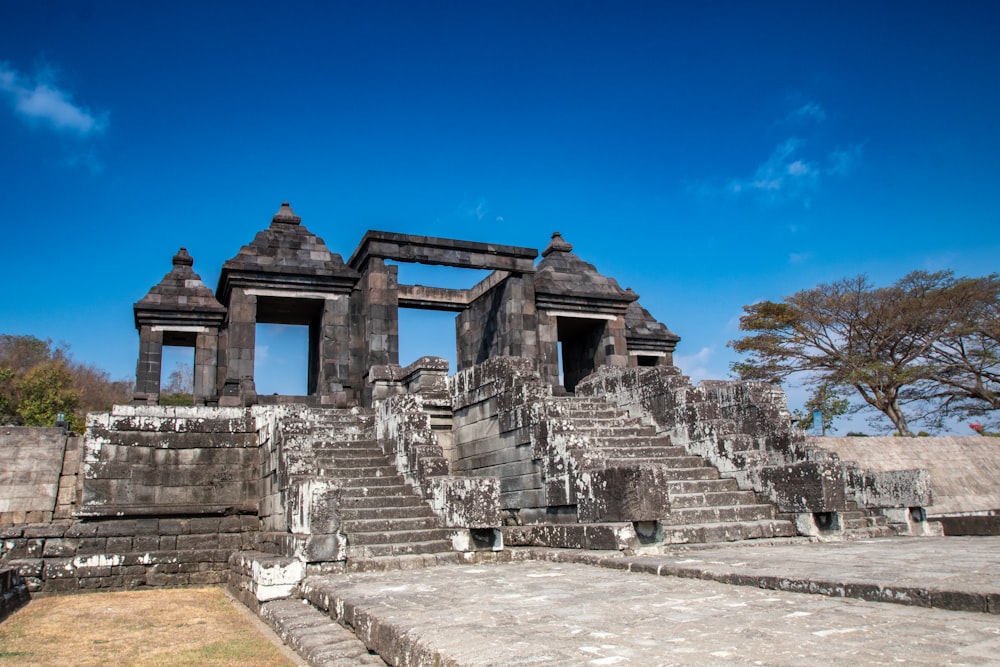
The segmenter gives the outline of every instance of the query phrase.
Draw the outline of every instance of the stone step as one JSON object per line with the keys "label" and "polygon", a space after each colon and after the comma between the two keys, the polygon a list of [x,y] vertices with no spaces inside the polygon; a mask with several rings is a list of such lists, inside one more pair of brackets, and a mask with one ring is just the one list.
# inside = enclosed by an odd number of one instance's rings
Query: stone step
{"label": "stone step", "polygon": [[[349,489],[342,493],[340,500],[341,512],[345,512],[369,510],[409,510],[413,508],[421,508],[429,511],[429,508],[420,497],[414,494],[409,486],[399,486],[403,493],[367,494],[357,492],[361,489]],[[380,487],[378,491],[387,491],[398,487]]]}
{"label": "stone step", "polygon": [[347,532],[348,546],[391,545],[401,545],[415,543],[439,541],[450,541],[451,530],[441,528],[423,529],[392,531],[360,532]]}
{"label": "stone step", "polygon": [[303,421],[285,421],[282,427],[283,433],[296,435],[307,434],[320,434],[327,433],[337,436],[347,437],[354,440],[365,439],[373,439],[375,435],[373,426],[361,424],[354,422],[347,423]]}
{"label": "stone step", "polygon": [[863,516],[849,518],[845,518],[842,514],[840,518],[841,527],[845,530],[861,530],[871,528],[888,527],[888,521],[883,517],[870,517],[862,515]]}
{"label": "stone step", "polygon": [[759,504],[755,493],[751,491],[740,491],[711,491],[691,493],[682,493],[670,494],[669,498],[671,510],[676,509],[719,506],[752,505]]}
{"label": "stone step", "polygon": [[339,511],[340,517],[345,523],[349,521],[365,521],[387,519],[399,519],[434,518],[433,512],[428,505],[422,502],[414,505],[390,505],[374,507],[342,507]]}
{"label": "stone step", "polygon": [[895,532],[890,526],[873,526],[860,529],[846,529],[840,534],[840,538],[846,540],[853,540],[870,539],[895,536]]}
{"label": "stone step", "polygon": [[659,459],[685,456],[689,455],[684,447],[676,446],[642,446],[640,445],[632,446],[608,445],[597,448],[600,453],[612,458],[628,458],[658,460]]}
{"label": "stone step", "polygon": [[550,425],[550,434],[576,434],[583,435],[594,439],[610,437],[614,438],[631,437],[647,437],[656,435],[656,427],[644,425],[628,425],[622,426],[604,425],[599,422],[584,423],[582,419],[568,424],[556,423]]}
{"label": "stone step", "polygon": [[401,479],[395,466],[385,465],[374,467],[345,467],[335,462],[321,459],[317,459],[316,464],[320,475],[329,478],[339,478],[362,479],[378,478],[382,479],[391,477]]}
{"label": "stone step", "polygon": [[614,408],[589,408],[561,407],[557,410],[550,410],[547,414],[549,418],[574,420],[579,419],[590,419],[602,421],[621,421],[627,423],[641,423],[638,419],[629,415],[627,412]]}
{"label": "stone step", "polygon": [[451,540],[429,540],[431,541],[394,544],[377,544],[348,546],[347,551],[348,560],[375,558],[419,554],[435,554],[453,552]]}
{"label": "stone step", "polygon": [[[357,497],[388,496],[405,496],[413,494],[412,486],[402,482],[401,478],[395,483],[384,478],[374,478],[363,480],[350,480],[350,484],[341,487],[341,498]],[[420,497],[414,496],[418,501]]]}
{"label": "stone step", "polygon": [[381,448],[375,440],[371,439],[360,439],[356,440],[342,439],[321,438],[315,441],[312,450],[320,452],[326,451],[347,452],[369,452],[385,455]]}
{"label": "stone step", "polygon": [[393,466],[386,456],[341,456],[337,454],[322,453],[315,456],[318,465],[348,469],[376,468]]}
{"label": "stone step", "polygon": [[421,531],[431,529],[439,529],[440,525],[435,517],[431,516],[404,518],[376,518],[354,519],[343,519],[341,525],[341,532],[351,535],[363,533],[384,532],[390,533],[395,532]]}
{"label": "stone step", "polygon": [[660,522],[664,525],[674,526],[712,523],[751,522],[774,519],[775,513],[774,506],[767,504],[755,504],[753,505],[739,505],[703,507],[676,508],[672,506],[668,516]]}
{"label": "stone step", "polygon": [[674,526],[663,526],[663,544],[704,543],[747,540],[752,539],[766,539],[782,537],[794,537],[796,533],[795,527],[791,522],[783,520],[760,520],[762,521],[709,523]]}
{"label": "stone step", "polygon": [[671,498],[677,494],[685,494],[718,492],[739,491],[738,483],[733,478],[715,478],[713,479],[683,479],[671,480],[666,483],[667,489]]}
{"label": "stone step", "polygon": [[718,470],[714,467],[703,465],[701,467],[685,468],[673,468],[664,466],[662,471],[668,483],[676,481],[719,480],[719,475]]}
{"label": "stone step", "polygon": [[[651,435],[643,436],[621,435],[609,435],[593,439],[592,445],[600,448],[609,447],[676,447],[672,443],[668,435]],[[681,446],[676,446],[681,454],[687,454],[687,450]]]}
{"label": "stone step", "polygon": [[703,458],[693,455],[658,458],[654,460],[644,461],[638,461],[632,458],[616,457],[607,457],[599,455],[595,460],[602,460],[606,462],[606,467],[625,467],[642,463],[670,469],[692,469],[706,466],[705,462]]}

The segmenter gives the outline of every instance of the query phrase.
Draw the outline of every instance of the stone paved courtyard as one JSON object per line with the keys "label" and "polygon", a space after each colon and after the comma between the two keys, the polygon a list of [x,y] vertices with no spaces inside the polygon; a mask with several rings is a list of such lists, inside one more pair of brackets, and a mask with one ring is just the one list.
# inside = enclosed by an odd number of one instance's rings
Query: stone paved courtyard
{"label": "stone paved courtyard", "polygon": [[925,664],[988,665],[1000,663],[1000,614],[950,610],[732,585],[681,576],[664,576],[609,567],[609,558],[620,563],[710,565],[709,575],[750,570],[763,575],[787,570],[790,580],[852,580],[889,589],[902,586],[994,596],[1000,587],[1000,538],[941,538],[766,546],[727,546],[654,556],[622,557],[582,553],[548,552],[551,558],[603,559],[603,566],[538,559],[498,564],[457,565],[308,578],[305,586],[308,597],[348,621],[368,643],[392,664],[515,665],[835,665]]}

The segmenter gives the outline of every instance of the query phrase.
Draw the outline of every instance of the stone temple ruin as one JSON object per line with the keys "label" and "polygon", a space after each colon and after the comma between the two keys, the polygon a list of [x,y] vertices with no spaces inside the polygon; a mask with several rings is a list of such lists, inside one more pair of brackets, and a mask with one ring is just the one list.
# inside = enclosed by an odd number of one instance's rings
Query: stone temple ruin
{"label": "stone temple ruin", "polygon": [[[763,383],[707,381],[695,386],[672,363],[678,337],[640,305],[638,296],[573,253],[573,247],[556,232],[540,255],[535,249],[369,230],[346,262],[308,230],[286,202],[263,231],[224,264],[214,293],[202,281],[183,247],[173,258],[173,268],[133,307],[140,340],[134,402],[88,416],[86,433],[77,437],[56,429],[4,429],[7,446],[31,472],[0,512],[3,563],[18,570],[34,591],[226,583],[252,606],[290,594],[305,574],[359,568],[382,557],[410,557],[440,562],[498,558],[515,546],[634,550],[672,544],[808,535],[823,538],[932,533],[924,511],[932,502],[926,470],[871,470],[807,443],[804,433],[792,428],[781,389]],[[308,396],[259,395],[254,378],[255,329],[258,322],[306,325],[309,333]],[[428,357],[400,366],[398,312],[402,307],[454,312],[457,368],[452,376],[444,359]],[[159,406],[163,346],[185,346],[194,349],[194,407]],[[399,284],[398,264],[410,262],[491,271],[469,290]]]}

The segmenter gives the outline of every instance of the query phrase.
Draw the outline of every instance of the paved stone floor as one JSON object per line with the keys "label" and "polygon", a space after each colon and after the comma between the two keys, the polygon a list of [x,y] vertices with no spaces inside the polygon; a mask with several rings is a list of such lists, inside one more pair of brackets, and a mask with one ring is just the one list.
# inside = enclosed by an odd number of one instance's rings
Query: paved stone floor
{"label": "paved stone floor", "polygon": [[[1000,664],[1000,614],[948,610],[731,585],[693,578],[624,571],[619,563],[586,564],[537,559],[503,564],[459,565],[311,578],[305,588],[308,595],[347,619],[370,646],[394,664],[513,665],[755,665]],[[906,581],[911,589],[955,590],[987,595],[1000,587],[1000,538],[925,538],[917,540],[881,540],[836,544],[718,548],[623,559],[647,568],[654,559],[666,567],[678,565],[715,573],[732,571],[787,572],[790,578],[834,580],[855,577],[858,581],[890,588]],[[579,558],[597,558],[592,554],[575,554]]]}
{"label": "paved stone floor", "polygon": [[1000,537],[941,537],[937,538],[894,538],[840,542],[787,544],[780,542],[756,545],[752,542],[713,546],[705,545],[653,555],[629,557],[604,553],[537,550],[534,556],[555,560],[598,563],[605,566],[783,590],[815,592],[838,597],[848,597],[965,611],[978,611],[1000,614]]}

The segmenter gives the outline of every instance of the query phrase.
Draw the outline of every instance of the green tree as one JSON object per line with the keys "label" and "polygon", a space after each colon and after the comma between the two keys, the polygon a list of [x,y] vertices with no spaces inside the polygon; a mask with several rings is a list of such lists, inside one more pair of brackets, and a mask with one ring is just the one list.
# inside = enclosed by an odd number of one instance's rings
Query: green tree
{"label": "green tree", "polygon": [[[888,287],[874,288],[863,275],[798,292],[780,302],[764,301],[744,307],[739,328],[750,335],[728,344],[747,357],[732,368],[743,379],[759,379],[778,382],[794,374],[802,374],[810,385],[852,387],[864,403],[883,413],[903,436],[913,435],[908,422],[941,412],[948,398],[964,392],[971,404],[990,410],[989,402],[971,394],[969,380],[983,379],[989,384],[989,373],[997,372],[996,346],[972,341],[974,336],[996,333],[996,321],[989,322],[984,313],[995,312],[997,291],[975,300],[965,293],[969,284],[981,279],[955,279],[950,272],[927,273],[917,270]],[[977,363],[963,366],[945,358],[944,351],[962,346]],[[996,282],[995,276],[983,280]]]}
{"label": "green tree", "polygon": [[107,373],[91,365],[73,362],[65,345],[53,345],[52,340],[42,340],[33,336],[20,336],[0,333],[0,424],[52,426],[61,412],[72,429],[81,430],[85,424],[85,414],[89,411],[109,409],[113,404],[129,402],[132,394],[132,384],[128,381],[111,381]]}
{"label": "green tree", "polygon": [[74,430],[81,430],[83,426],[81,415],[75,414],[79,403],[79,395],[73,388],[73,376],[63,361],[53,361],[40,364],[29,370],[17,381],[16,392],[18,396],[17,414],[25,426],[54,426],[61,413]]}

